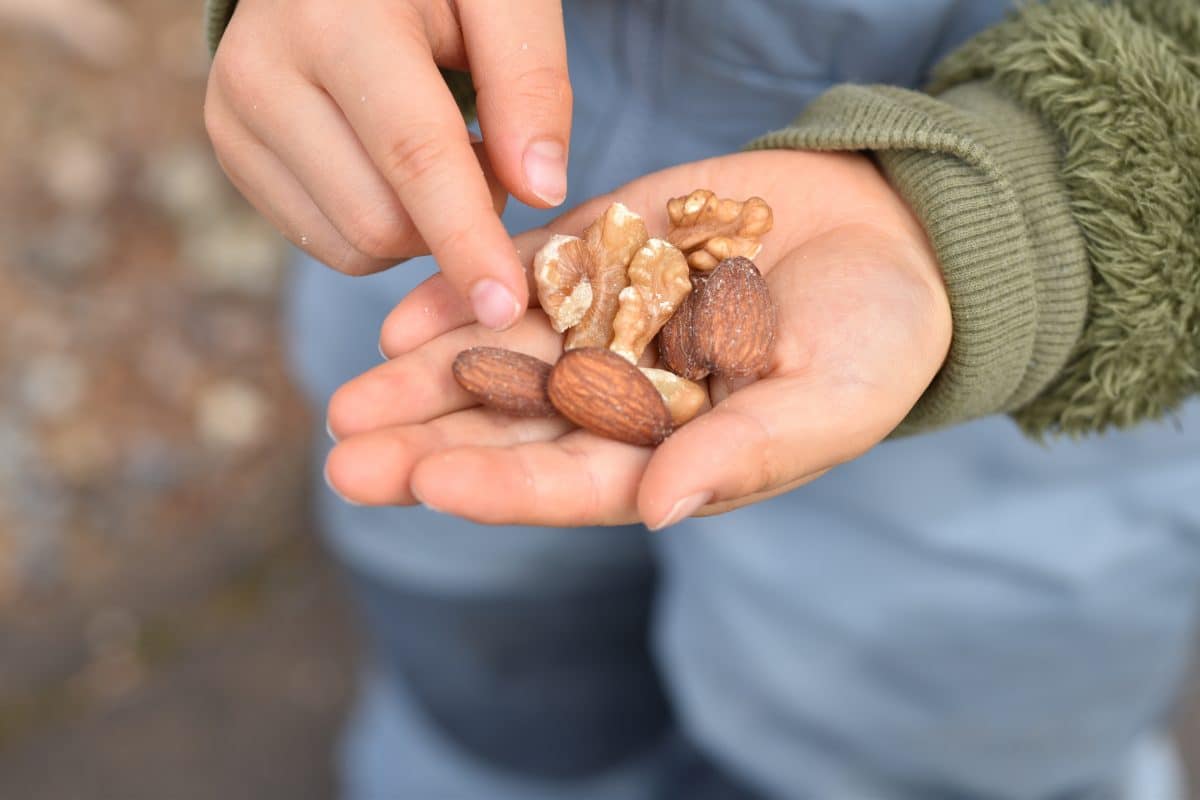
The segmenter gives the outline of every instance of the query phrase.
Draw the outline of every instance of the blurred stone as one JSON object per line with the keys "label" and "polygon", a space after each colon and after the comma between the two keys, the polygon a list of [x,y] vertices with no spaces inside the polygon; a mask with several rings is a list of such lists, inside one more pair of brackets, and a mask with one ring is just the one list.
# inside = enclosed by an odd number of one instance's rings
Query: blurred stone
{"label": "blurred stone", "polygon": [[136,369],[145,384],[160,398],[177,405],[186,403],[196,391],[202,375],[201,363],[198,356],[170,331],[146,339],[137,353]]}
{"label": "blurred stone", "polygon": [[94,140],[75,134],[62,134],[42,147],[40,154],[45,185],[56,201],[70,208],[93,210],[104,204],[112,196],[116,182],[116,172],[112,155]]}
{"label": "blurred stone", "polygon": [[118,66],[129,52],[134,39],[132,26],[127,14],[104,0],[4,0],[0,0],[0,24],[50,36],[66,47],[73,55],[101,68]]}
{"label": "blurred stone", "polygon": [[210,64],[208,52],[205,46],[201,20],[197,15],[189,14],[161,28],[155,40],[155,47],[159,63],[173,75],[186,79],[202,79],[207,75]]}
{"label": "blurred stone", "polygon": [[45,512],[37,515],[17,512],[8,527],[12,546],[11,568],[18,592],[26,588],[45,588],[57,583],[65,568],[62,557],[65,521],[62,504],[43,508]]}
{"label": "blurred stone", "polygon": [[152,154],[148,161],[142,182],[143,191],[151,202],[161,207],[181,225],[192,226],[218,215],[231,198],[228,186],[210,150],[206,147],[195,144],[179,146]]}
{"label": "blurred stone", "polygon": [[137,638],[140,628],[138,621],[128,609],[119,607],[108,607],[97,610],[87,622],[85,636],[90,650],[96,655],[117,650],[128,650],[136,646]]}
{"label": "blurred stone", "polygon": [[13,410],[0,405],[0,500],[14,488],[21,474],[27,471],[36,446],[28,428]]}
{"label": "blurred stone", "polygon": [[106,260],[112,249],[113,241],[109,229],[96,220],[85,214],[68,214],[53,220],[49,225],[32,233],[25,241],[24,250],[26,265],[30,272],[40,277],[62,280],[77,278],[92,270]]}
{"label": "blurred stone", "polygon": [[20,380],[20,397],[26,409],[35,417],[44,420],[55,420],[67,415],[78,407],[86,392],[88,379],[87,372],[83,362],[68,355],[51,353],[35,356],[26,365]]}
{"label": "blurred stone", "polygon": [[102,485],[109,479],[119,460],[120,452],[116,441],[97,421],[86,419],[79,419],[48,434],[45,438],[44,459],[54,475],[66,485],[75,489]]}
{"label": "blurred stone", "polygon": [[196,411],[196,429],[201,443],[208,448],[219,451],[235,451],[249,448],[263,441],[267,432],[269,406],[265,395],[253,385],[240,381],[229,380],[216,383],[206,388],[199,396]]}
{"label": "blurred stone", "polygon": [[76,689],[95,699],[112,701],[129,693],[141,684],[145,676],[145,670],[135,651],[130,648],[122,648],[105,652],[91,662],[83,673],[77,677],[74,683]]}
{"label": "blurred stone", "polygon": [[132,488],[142,492],[156,493],[175,487],[187,479],[187,452],[154,435],[141,435],[126,444],[123,465],[123,481]]}
{"label": "blurred stone", "polygon": [[7,324],[6,344],[10,352],[22,361],[29,357],[30,353],[45,350],[63,350],[70,342],[70,332],[67,325],[61,320],[53,315],[37,309],[31,309],[19,313],[10,319]]}
{"label": "blurred stone", "polygon": [[225,305],[210,309],[204,316],[203,339],[217,356],[236,361],[256,360],[262,357],[264,351],[272,342],[273,332],[261,314],[250,308]]}
{"label": "blurred stone", "polygon": [[264,222],[256,217],[247,216],[222,218],[210,226],[187,232],[182,247],[182,258],[198,289],[215,293],[228,292],[261,299],[272,297],[280,287],[285,253],[283,240]]}

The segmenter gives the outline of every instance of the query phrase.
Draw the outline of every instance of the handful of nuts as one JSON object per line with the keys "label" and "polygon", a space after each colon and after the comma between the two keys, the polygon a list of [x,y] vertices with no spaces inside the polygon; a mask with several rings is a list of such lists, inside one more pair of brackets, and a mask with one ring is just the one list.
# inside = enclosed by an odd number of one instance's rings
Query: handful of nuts
{"label": "handful of nuts", "polygon": [[[555,330],[565,334],[564,353],[554,366],[524,354],[498,348],[478,347],[461,352],[452,366],[457,382],[484,405],[517,416],[562,416],[596,434],[637,445],[654,446],[703,410],[708,400],[706,377],[755,378],[767,369],[775,333],[775,311],[765,281],[751,259],[761,251],[760,237],[772,228],[771,208],[757,196],[743,202],[717,198],[712,191],[698,190],[668,202],[669,231],[664,239],[651,238],[641,217],[615,202],[578,237],[554,235],[533,259],[539,301]],[[657,358],[664,369],[642,366],[654,337],[658,336]]]}

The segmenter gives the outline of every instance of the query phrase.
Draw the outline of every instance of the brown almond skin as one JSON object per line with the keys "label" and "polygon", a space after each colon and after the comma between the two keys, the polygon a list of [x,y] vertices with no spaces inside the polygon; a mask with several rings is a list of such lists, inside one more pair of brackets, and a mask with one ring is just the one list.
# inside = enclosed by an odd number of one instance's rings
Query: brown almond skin
{"label": "brown almond skin", "polygon": [[485,406],[514,416],[531,417],[549,417],[557,413],[548,396],[547,385],[553,366],[530,355],[499,348],[481,346],[462,351],[455,359],[452,366],[454,377],[463,388]]}
{"label": "brown almond skin", "polygon": [[659,333],[659,355],[666,368],[678,375],[693,381],[703,380],[711,370],[698,356],[694,341],[694,329],[693,320],[695,308],[704,285],[707,281],[707,276],[699,277],[694,273],[692,277],[693,289]]}
{"label": "brown almond skin", "polygon": [[563,416],[586,429],[601,436],[636,445],[647,446],[657,445],[671,433],[673,428],[670,414],[660,394],[651,382],[638,368],[607,348],[590,347],[566,351],[552,370],[548,385],[549,399]]}
{"label": "brown almond skin", "polygon": [[699,295],[692,313],[692,341],[695,359],[709,368],[713,374],[725,377],[758,377],[769,368],[776,327],[775,309],[765,280],[753,262],[743,257],[734,257],[722,261],[714,268]]}

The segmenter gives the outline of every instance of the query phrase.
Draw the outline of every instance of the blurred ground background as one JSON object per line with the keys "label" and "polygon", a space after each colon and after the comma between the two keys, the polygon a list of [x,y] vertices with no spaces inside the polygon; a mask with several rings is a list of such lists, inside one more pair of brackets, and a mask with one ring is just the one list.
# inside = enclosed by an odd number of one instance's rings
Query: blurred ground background
{"label": "blurred ground background", "polygon": [[[189,800],[193,798],[319,800],[332,797],[332,746],[351,694],[358,645],[335,573],[309,529],[306,498],[308,416],[287,380],[275,327],[285,254],[282,242],[232,193],[211,157],[200,116],[207,57],[202,45],[199,0],[0,0],[0,798],[26,800]],[[1200,687],[1181,702],[1178,727],[1189,762],[1200,763]]]}
{"label": "blurred ground background", "polygon": [[0,0],[0,798],[26,800],[88,798],[325,798],[331,796],[331,746],[351,691],[356,643],[336,579],[308,527],[306,492],[308,416],[286,377],[276,323],[286,252],[282,242],[231,190],[211,156],[200,115],[208,59],[202,43],[200,0]]}

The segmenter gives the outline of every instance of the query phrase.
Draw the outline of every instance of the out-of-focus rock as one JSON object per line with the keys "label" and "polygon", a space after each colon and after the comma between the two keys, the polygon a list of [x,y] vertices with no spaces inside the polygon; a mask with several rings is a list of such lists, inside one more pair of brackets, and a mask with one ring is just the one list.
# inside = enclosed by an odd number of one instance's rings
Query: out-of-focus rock
{"label": "out-of-focus rock", "polygon": [[120,457],[119,445],[99,422],[82,417],[60,427],[46,435],[44,443],[44,455],[47,463],[57,478],[73,489],[95,487],[104,483],[114,472]]}
{"label": "out-of-focus rock", "polygon": [[132,26],[125,12],[102,0],[0,0],[0,25],[49,36],[64,46],[75,56],[101,67],[116,67],[127,55],[133,42]]}
{"label": "out-of-focus rock", "polygon": [[186,144],[150,154],[141,182],[142,190],[148,200],[166,211],[178,224],[186,227],[205,226],[208,221],[218,216],[229,203],[230,190],[208,147],[198,144]]}
{"label": "out-of-focus rock", "polygon": [[137,353],[136,368],[141,379],[154,394],[173,405],[182,405],[187,403],[197,390],[203,375],[199,356],[177,336],[165,330],[161,334],[147,338],[141,345]]}
{"label": "out-of-focus rock", "polygon": [[113,243],[110,229],[99,221],[86,214],[65,214],[53,220],[47,225],[28,237],[24,246],[25,265],[30,273],[41,278],[64,281],[80,278],[104,263],[109,256]]}
{"label": "out-of-focus rock", "polygon": [[202,229],[189,231],[185,236],[182,247],[182,258],[197,289],[214,293],[228,292],[254,298],[267,298],[277,292],[281,282],[285,252],[284,241],[264,222],[254,216],[230,216]]}
{"label": "out-of-focus rock", "polygon": [[20,380],[20,399],[32,417],[45,420],[55,420],[67,415],[78,407],[86,393],[88,378],[86,367],[80,360],[65,354],[50,353],[35,356],[27,362]]}
{"label": "out-of-focus rock", "polygon": [[62,134],[42,147],[39,153],[44,184],[54,199],[68,208],[92,211],[100,207],[112,196],[116,183],[116,172],[113,156],[94,140],[77,134]]}
{"label": "out-of-focus rock", "polygon": [[21,363],[27,360],[31,353],[43,351],[59,351],[65,349],[70,341],[70,330],[64,322],[52,314],[40,309],[33,308],[21,311],[8,320],[6,333],[3,342],[10,358],[15,362]]}
{"label": "out-of-focus rock", "polygon": [[218,306],[209,310],[196,321],[193,331],[198,340],[204,343],[206,350],[232,362],[250,362],[264,357],[276,334],[272,326],[251,308],[240,304]]}
{"label": "out-of-focus rock", "polygon": [[198,15],[188,14],[162,28],[155,39],[155,48],[158,59],[163,68],[179,78],[195,80],[204,78],[207,74],[210,64],[207,50],[203,45],[203,32]]}
{"label": "out-of-focus rock", "polygon": [[177,487],[189,477],[189,455],[186,450],[156,435],[142,433],[125,442],[125,452],[122,465],[122,481],[128,489],[140,494],[154,495]]}
{"label": "out-of-focus rock", "polygon": [[243,381],[224,380],[206,387],[199,396],[196,408],[196,432],[203,446],[215,451],[235,451],[249,448],[265,440],[269,421],[269,407],[266,397],[253,385]]}

